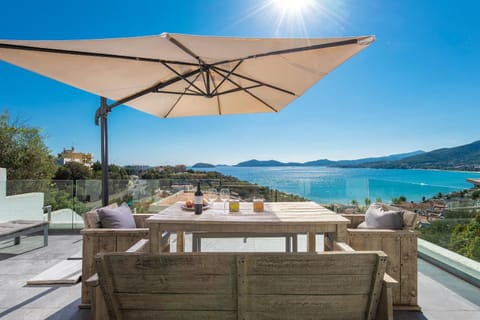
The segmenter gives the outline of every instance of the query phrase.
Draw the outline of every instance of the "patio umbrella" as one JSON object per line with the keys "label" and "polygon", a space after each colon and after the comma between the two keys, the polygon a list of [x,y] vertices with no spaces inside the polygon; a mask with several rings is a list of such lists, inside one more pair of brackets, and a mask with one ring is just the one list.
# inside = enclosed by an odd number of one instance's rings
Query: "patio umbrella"
{"label": "patio umbrella", "polygon": [[108,204],[108,173],[107,118],[112,109],[122,104],[162,118],[192,116],[271,112],[278,112],[338,66],[374,41],[374,36],[310,39],[244,38],[210,37],[165,33],[157,36],[92,40],[34,41],[0,40],[0,59],[7,62],[100,96],[101,103],[95,117],[96,123],[101,123],[102,147],[102,205]]}

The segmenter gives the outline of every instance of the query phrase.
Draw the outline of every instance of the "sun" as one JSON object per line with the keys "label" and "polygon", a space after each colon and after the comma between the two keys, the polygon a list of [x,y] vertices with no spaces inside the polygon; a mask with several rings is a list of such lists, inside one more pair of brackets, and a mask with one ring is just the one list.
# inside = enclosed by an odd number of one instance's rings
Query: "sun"
{"label": "sun", "polygon": [[295,14],[301,13],[307,10],[315,5],[315,0],[271,0],[272,4],[278,9],[288,14],[294,13]]}

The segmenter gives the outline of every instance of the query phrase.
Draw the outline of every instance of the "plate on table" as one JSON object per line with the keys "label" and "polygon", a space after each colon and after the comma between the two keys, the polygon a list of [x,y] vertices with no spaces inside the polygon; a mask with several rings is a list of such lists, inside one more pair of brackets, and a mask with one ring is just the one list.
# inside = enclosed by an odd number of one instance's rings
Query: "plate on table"
{"label": "plate on table", "polygon": [[[182,205],[181,208],[186,211],[193,211],[196,209],[193,207],[188,207],[184,205]],[[209,209],[209,205],[205,205],[207,206],[203,206],[203,210],[205,210]]]}

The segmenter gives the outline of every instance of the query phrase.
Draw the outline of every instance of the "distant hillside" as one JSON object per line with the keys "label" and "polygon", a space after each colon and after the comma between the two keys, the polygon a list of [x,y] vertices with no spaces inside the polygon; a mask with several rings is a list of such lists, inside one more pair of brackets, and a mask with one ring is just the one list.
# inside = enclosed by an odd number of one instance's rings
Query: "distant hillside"
{"label": "distant hillside", "polygon": [[419,150],[411,152],[399,154],[395,154],[381,157],[377,157],[365,158],[354,160],[341,160],[336,162],[336,165],[343,166],[352,166],[362,164],[364,163],[379,162],[394,161],[417,155],[425,154],[425,151]]}
{"label": "distant hillside", "polygon": [[321,160],[310,161],[306,162],[300,165],[305,166],[333,166],[337,163],[336,161],[332,161],[327,159],[319,159]]}
{"label": "distant hillside", "polygon": [[362,167],[381,168],[429,169],[472,170],[480,170],[480,140],[469,144],[456,147],[439,149],[429,152],[404,158],[400,160],[392,161],[387,161],[368,163],[361,164]]}
{"label": "distant hillside", "polygon": [[208,163],[197,163],[192,166],[194,168],[212,168],[216,167],[215,165]]}
{"label": "distant hillside", "polygon": [[290,162],[286,163],[274,160],[268,160],[264,161],[255,159],[241,162],[234,166],[241,167],[261,167],[284,166],[328,166],[332,167],[339,166],[344,167],[352,166],[356,166],[365,163],[381,161],[392,161],[415,155],[426,153],[423,151],[415,151],[410,153],[396,154],[382,157],[370,158],[365,158],[354,160],[346,160],[334,161],[326,159],[315,160],[302,163],[296,162]]}
{"label": "distant hillside", "polygon": [[300,166],[304,164],[291,162],[289,163],[284,163],[279,161],[273,160],[262,161],[254,159],[246,161],[242,162],[241,162],[235,165],[237,167],[263,167],[284,166]]}

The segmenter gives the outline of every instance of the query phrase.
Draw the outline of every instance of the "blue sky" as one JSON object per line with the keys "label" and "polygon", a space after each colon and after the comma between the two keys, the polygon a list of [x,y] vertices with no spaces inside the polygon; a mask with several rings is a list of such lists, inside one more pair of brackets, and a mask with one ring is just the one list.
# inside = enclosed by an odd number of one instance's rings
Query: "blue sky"
{"label": "blue sky", "polygon": [[[305,161],[327,158],[332,160],[349,159],[453,146],[469,143],[480,139],[478,95],[480,80],[480,21],[478,17],[480,2],[464,0],[455,1],[375,0],[310,0],[315,4],[302,12],[292,8],[286,13],[270,0],[154,1],[66,1],[54,0],[43,1],[3,1],[0,23],[0,39],[82,39],[138,36],[159,34],[163,32],[244,37],[323,37],[376,35],[377,41],[334,71],[280,113],[190,118],[160,119],[123,106],[117,108],[110,114],[110,162],[118,164],[170,164],[203,162],[232,164],[253,158],[266,160]],[[0,112],[7,109],[12,116],[26,120],[29,125],[43,128],[47,145],[54,154],[73,145],[77,150],[94,153],[96,159],[100,159],[100,129],[94,123],[94,115],[99,103],[98,97],[10,65],[0,62]],[[293,0],[297,3],[308,0]]]}

